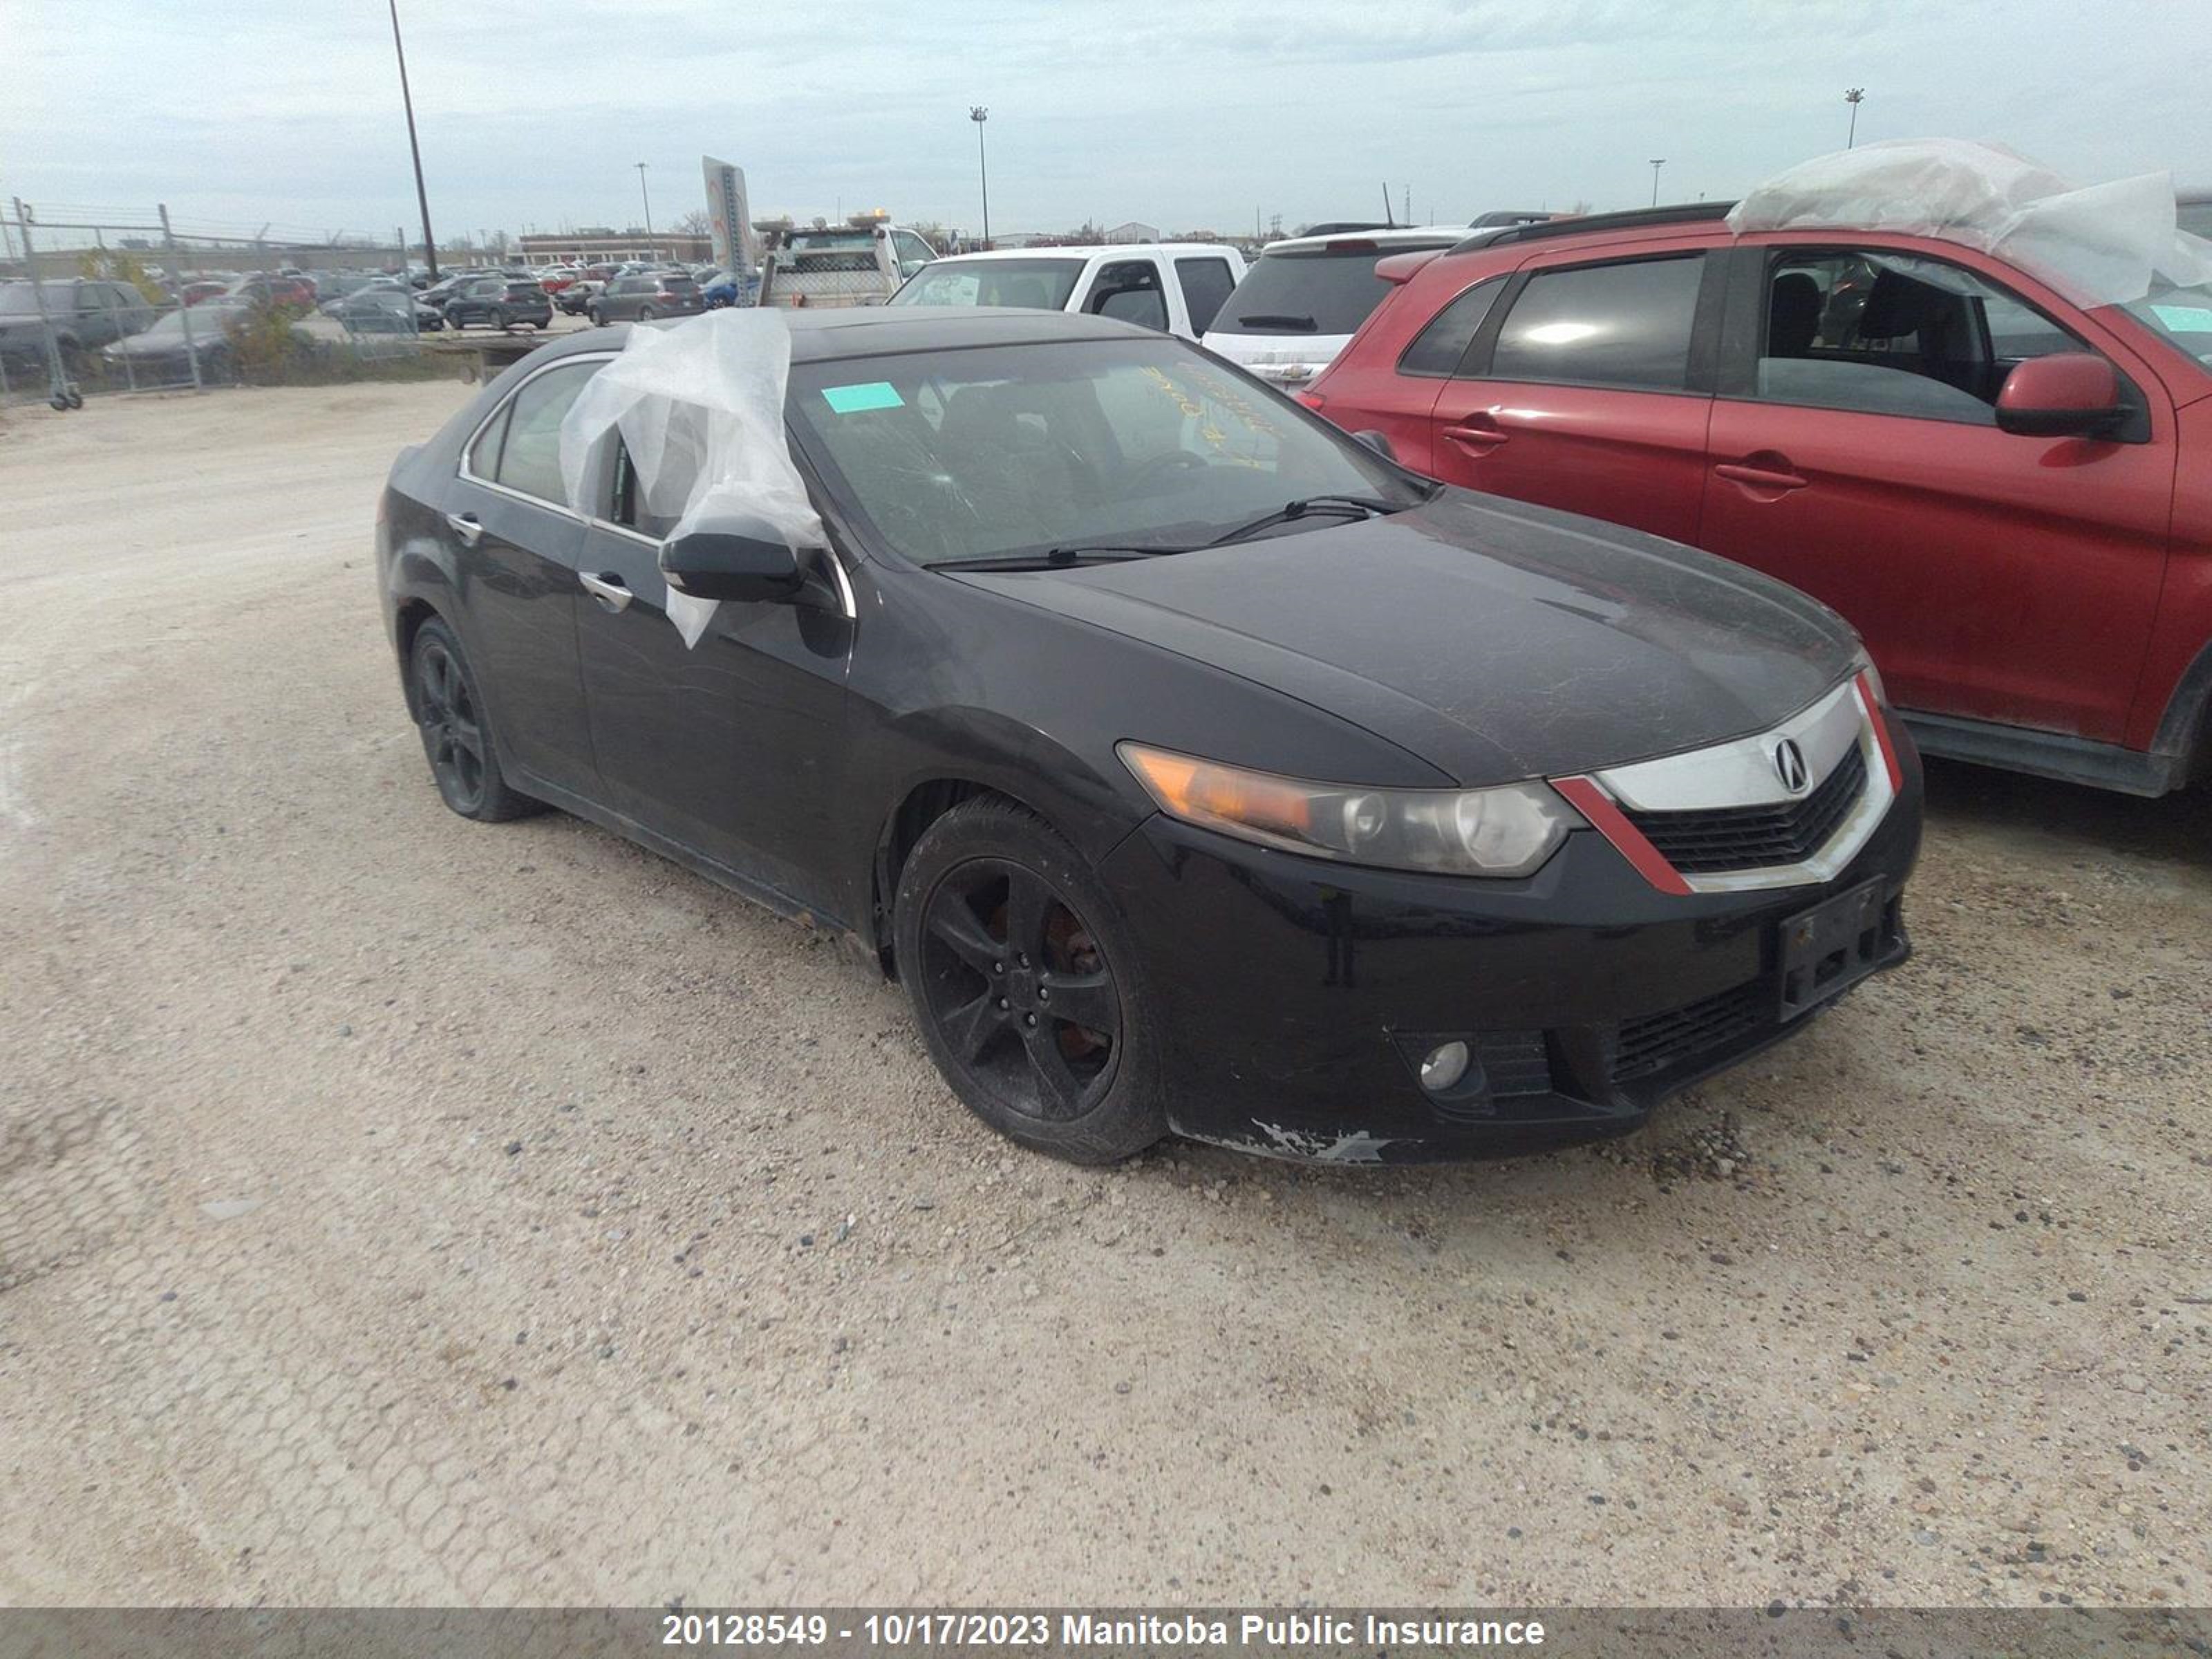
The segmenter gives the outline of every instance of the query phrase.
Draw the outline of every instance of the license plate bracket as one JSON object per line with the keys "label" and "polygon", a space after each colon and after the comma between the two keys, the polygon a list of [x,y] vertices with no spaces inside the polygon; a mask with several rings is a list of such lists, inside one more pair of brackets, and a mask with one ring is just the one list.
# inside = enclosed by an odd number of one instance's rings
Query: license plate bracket
{"label": "license plate bracket", "polygon": [[1884,954],[1885,881],[1877,878],[1784,921],[1778,928],[1777,988],[1778,1019],[1793,1021],[1842,994],[1877,970]]}

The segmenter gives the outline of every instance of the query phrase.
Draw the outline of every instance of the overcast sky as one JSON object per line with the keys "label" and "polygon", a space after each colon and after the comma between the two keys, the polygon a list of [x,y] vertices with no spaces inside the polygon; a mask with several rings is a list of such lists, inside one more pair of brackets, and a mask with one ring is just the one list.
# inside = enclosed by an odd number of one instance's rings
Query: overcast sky
{"label": "overcast sky", "polygon": [[[1860,139],[1941,135],[1996,139],[2083,180],[2166,167],[2212,183],[2212,8],[2200,0],[1925,0],[1911,4],[1683,0],[400,0],[434,226],[452,234],[638,222],[637,160],[647,161],[656,224],[701,205],[702,151],[745,167],[757,211],[831,215],[882,206],[902,220],[974,227],[978,215],[974,102],[988,106],[992,223],[999,232],[1139,219],[1173,230],[1376,215],[1383,182],[1421,218],[1462,222],[1485,209],[1644,204],[1658,156],[1666,199],[1736,194],[1778,167],[1844,144],[1846,85],[1864,85]],[[386,0],[0,0],[0,188],[58,221],[72,204],[144,215],[165,200],[181,221],[318,234],[416,224]]]}

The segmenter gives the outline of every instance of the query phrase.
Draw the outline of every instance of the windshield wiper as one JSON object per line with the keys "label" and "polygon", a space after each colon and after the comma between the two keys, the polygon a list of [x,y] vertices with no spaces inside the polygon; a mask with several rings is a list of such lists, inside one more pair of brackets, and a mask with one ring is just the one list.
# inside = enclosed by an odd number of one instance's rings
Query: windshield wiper
{"label": "windshield wiper", "polygon": [[1271,313],[1255,313],[1238,316],[1238,322],[1246,325],[1282,328],[1310,332],[1317,331],[1317,320],[1310,315]]}
{"label": "windshield wiper", "polygon": [[1352,512],[1364,515],[1385,515],[1402,510],[1402,505],[1376,497],[1353,495],[1323,494],[1291,501],[1282,507],[1230,530],[1200,545],[1209,547],[1237,542],[1264,529],[1299,520],[1316,511]]}
{"label": "windshield wiper", "polygon": [[1079,565],[1126,562],[1159,554],[1192,550],[1184,545],[1140,545],[1100,543],[1054,547],[1040,553],[1021,554],[978,559],[958,559],[933,562],[925,568],[937,569],[1014,572],[1070,568]]}

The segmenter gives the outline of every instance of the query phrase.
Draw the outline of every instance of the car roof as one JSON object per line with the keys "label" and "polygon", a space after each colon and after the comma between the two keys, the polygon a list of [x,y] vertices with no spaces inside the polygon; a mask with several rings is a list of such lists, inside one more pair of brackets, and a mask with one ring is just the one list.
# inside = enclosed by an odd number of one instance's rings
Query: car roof
{"label": "car roof", "polygon": [[[1014,307],[889,307],[878,306],[781,311],[791,336],[793,362],[803,362],[1009,344],[1046,343],[1100,339],[1164,340],[1159,331],[1095,315]],[[530,354],[532,360],[620,347],[632,325],[618,325],[558,337]],[[690,326],[691,319],[642,325],[652,327]]]}
{"label": "car roof", "polygon": [[1225,244],[1188,243],[1133,243],[1126,244],[1085,244],[1071,246],[1047,246],[971,252],[944,257],[935,263],[963,263],[1055,257],[1079,259],[1097,257],[1123,257],[1138,254],[1197,255],[1229,253],[1237,251]]}

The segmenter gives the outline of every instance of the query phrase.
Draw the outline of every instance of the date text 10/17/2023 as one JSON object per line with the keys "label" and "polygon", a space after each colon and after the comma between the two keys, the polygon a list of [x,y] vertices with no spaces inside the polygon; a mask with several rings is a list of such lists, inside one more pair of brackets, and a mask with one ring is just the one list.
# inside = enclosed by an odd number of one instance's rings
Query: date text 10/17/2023
{"label": "date text 10/17/2023", "polygon": [[1164,1644],[1190,1648],[1291,1650],[1348,1646],[1455,1645],[1508,1649],[1541,1646],[1547,1632],[1540,1620],[1430,1613],[1401,1617],[1370,1612],[1353,1616],[1318,1613],[1245,1613],[1229,1617],[1201,1614],[880,1611],[835,1621],[827,1614],[749,1612],[665,1613],[662,1618],[661,1645],[713,1648],[822,1644],[834,1639],[892,1649],[977,1646],[1046,1646],[1120,1648]]}

